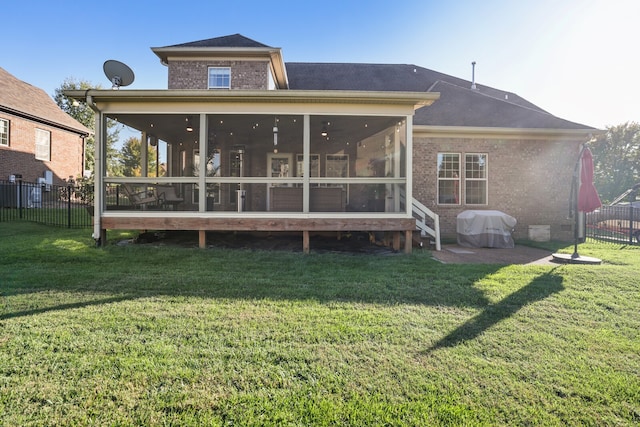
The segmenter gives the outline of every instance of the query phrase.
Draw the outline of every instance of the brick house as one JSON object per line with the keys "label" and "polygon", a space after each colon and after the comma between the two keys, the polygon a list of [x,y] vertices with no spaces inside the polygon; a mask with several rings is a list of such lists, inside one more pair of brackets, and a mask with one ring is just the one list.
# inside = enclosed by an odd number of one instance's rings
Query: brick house
{"label": "brick house", "polygon": [[[390,234],[393,246],[409,251],[417,224],[432,235],[456,236],[456,216],[464,210],[499,210],[517,218],[515,238],[526,238],[529,225],[548,225],[552,239],[571,239],[572,221],[566,217],[571,178],[580,147],[596,129],[558,118],[514,94],[413,65],[367,64],[284,63],[282,51],[237,34],[229,36],[152,49],[168,69],[168,90],[71,91],[67,95],[89,103],[98,113],[97,128],[104,129],[111,119],[141,132],[143,155],[162,151],[167,166],[162,175],[143,170],[142,177],[106,177],[103,164],[97,166],[95,239],[102,239],[109,228],[170,229],[198,229],[204,246],[206,230],[301,231],[304,249],[309,250],[309,236],[317,232],[365,231]],[[160,194],[154,205],[113,206],[110,195],[127,186],[149,193],[170,186],[180,202],[166,206]],[[104,144],[97,144],[96,158],[104,158]],[[424,224],[414,218],[426,216]]]}
{"label": "brick house", "polygon": [[25,182],[34,182],[39,178],[51,178],[51,183],[58,184],[70,177],[76,178],[82,175],[84,168],[84,139],[89,134],[89,130],[59,108],[57,104],[42,90],[18,79],[0,67],[0,180],[7,180],[12,175],[21,175]]}

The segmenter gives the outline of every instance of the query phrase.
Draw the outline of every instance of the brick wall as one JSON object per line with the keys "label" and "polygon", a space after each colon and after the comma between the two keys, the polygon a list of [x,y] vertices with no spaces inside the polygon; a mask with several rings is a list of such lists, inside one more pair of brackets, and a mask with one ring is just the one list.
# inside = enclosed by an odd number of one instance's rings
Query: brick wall
{"label": "brick wall", "polygon": [[[9,139],[9,147],[0,146],[0,180],[6,180],[12,174],[21,174],[24,181],[34,182],[39,177],[43,177],[46,170],[52,171],[54,178],[54,184],[60,184],[71,175],[75,178],[82,175],[83,163],[83,139],[76,134],[53,127],[41,124],[7,114],[0,114],[0,118],[9,120],[10,124]],[[35,159],[35,136],[36,128],[51,132],[51,161],[43,161]]]}
{"label": "brick wall", "polygon": [[[567,218],[571,181],[578,154],[580,141],[514,140],[507,140],[427,138],[414,138],[413,185],[413,194],[415,198],[440,215],[442,235],[446,237],[456,237],[456,216],[466,209],[488,209],[502,211],[516,218],[518,222],[513,237],[520,240],[528,238],[529,225],[550,225],[552,240],[569,240],[573,239],[572,220]],[[488,157],[488,206],[467,206],[463,204],[455,206],[437,205],[437,154],[442,152],[459,153],[463,162],[465,153],[486,153]],[[464,192],[461,197],[464,202]],[[464,191],[464,184],[460,187]]]}
{"label": "brick wall", "polygon": [[217,67],[231,67],[231,89],[258,90],[268,90],[269,61],[170,61],[168,69],[168,89],[208,89],[208,67],[212,66]]}

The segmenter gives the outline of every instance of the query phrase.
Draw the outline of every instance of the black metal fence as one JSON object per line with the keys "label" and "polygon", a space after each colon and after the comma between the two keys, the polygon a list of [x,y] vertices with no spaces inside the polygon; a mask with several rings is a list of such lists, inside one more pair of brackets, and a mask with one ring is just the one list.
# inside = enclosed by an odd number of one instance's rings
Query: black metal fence
{"label": "black metal fence", "polygon": [[48,225],[72,228],[86,228],[92,226],[92,220],[93,208],[88,197],[92,192],[92,188],[87,184],[79,184],[72,182],[62,185],[57,185],[42,183],[30,183],[17,179],[13,181],[0,181],[0,222],[17,221],[29,221]]}
{"label": "black metal fence", "polygon": [[604,206],[586,215],[586,236],[601,241],[608,241],[617,243],[640,244],[640,207],[636,202],[612,206]]}

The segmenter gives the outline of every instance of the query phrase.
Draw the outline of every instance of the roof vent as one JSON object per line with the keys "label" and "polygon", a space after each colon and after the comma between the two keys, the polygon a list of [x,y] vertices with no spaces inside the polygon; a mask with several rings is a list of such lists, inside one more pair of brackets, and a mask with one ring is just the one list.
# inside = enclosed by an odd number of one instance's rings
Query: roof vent
{"label": "roof vent", "polygon": [[475,68],[476,62],[474,61],[471,63],[472,67],[472,80],[471,89],[473,90],[477,90],[477,87],[475,83]]}

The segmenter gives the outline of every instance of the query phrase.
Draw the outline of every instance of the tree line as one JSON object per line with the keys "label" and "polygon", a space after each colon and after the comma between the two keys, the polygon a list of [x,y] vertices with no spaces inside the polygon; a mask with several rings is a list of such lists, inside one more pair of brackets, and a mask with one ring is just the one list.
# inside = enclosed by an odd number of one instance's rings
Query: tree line
{"label": "tree line", "polygon": [[[107,128],[106,157],[106,171],[109,176],[141,176],[142,169],[141,160],[141,142],[139,138],[133,136],[126,139],[120,148],[115,147],[120,138],[120,130],[116,121],[108,121]],[[64,95],[64,91],[73,90],[102,89],[100,85],[94,85],[86,81],[67,78],[55,91],[54,100],[60,108],[86,127],[95,133],[95,112],[85,103],[74,103],[72,99]],[[85,160],[85,168],[91,171],[95,170],[95,136],[92,132],[86,139]],[[147,169],[150,176],[156,175],[157,163],[157,147],[148,146],[148,162]]]}

